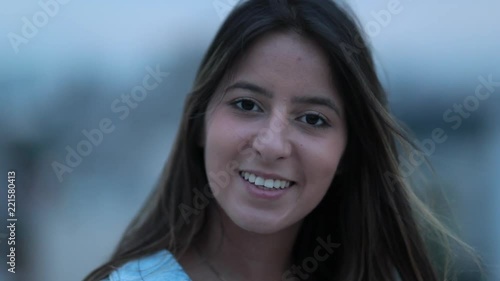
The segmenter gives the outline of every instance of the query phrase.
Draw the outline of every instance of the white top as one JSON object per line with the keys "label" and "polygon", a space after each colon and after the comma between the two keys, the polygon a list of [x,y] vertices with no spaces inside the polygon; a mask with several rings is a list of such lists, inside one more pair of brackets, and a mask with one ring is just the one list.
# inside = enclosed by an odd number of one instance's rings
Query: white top
{"label": "white top", "polygon": [[191,281],[191,280],[172,254],[167,250],[161,250],[155,254],[130,261],[111,273],[107,279],[101,281],[183,281]]}

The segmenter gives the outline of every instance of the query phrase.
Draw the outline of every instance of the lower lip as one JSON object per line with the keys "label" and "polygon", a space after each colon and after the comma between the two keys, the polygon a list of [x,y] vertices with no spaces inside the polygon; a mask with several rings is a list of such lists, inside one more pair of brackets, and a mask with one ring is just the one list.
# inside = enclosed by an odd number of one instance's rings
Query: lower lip
{"label": "lower lip", "polygon": [[258,198],[266,199],[275,200],[279,198],[285,194],[289,189],[293,187],[294,186],[283,189],[271,190],[266,190],[259,188],[253,184],[247,181],[239,175],[239,177],[244,184],[246,189],[247,189],[250,194]]}

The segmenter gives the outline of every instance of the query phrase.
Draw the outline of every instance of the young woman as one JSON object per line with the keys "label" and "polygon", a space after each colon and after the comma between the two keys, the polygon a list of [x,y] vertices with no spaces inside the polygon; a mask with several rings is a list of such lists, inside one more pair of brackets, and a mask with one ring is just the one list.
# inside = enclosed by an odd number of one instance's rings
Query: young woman
{"label": "young woman", "polygon": [[439,252],[429,252],[429,245],[443,245],[435,237],[454,240],[417,199],[398,170],[398,145],[408,143],[387,108],[386,96],[376,75],[371,55],[355,21],[346,11],[333,2],[322,0],[251,0],[240,3],[225,21],[205,55],[184,109],[181,126],[160,183],[129,227],[110,260],[87,276],[86,280],[282,280],[391,280],[422,281],[445,280],[446,269],[437,264]]}

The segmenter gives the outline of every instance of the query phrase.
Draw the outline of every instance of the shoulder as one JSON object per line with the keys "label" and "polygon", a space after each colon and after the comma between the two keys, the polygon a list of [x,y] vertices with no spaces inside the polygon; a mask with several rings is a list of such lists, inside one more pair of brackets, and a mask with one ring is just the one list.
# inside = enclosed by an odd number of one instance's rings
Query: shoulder
{"label": "shoulder", "polygon": [[161,250],[154,254],[130,261],[111,273],[108,278],[101,281],[162,281],[166,280],[173,281],[190,281],[190,279],[172,254],[166,250]]}

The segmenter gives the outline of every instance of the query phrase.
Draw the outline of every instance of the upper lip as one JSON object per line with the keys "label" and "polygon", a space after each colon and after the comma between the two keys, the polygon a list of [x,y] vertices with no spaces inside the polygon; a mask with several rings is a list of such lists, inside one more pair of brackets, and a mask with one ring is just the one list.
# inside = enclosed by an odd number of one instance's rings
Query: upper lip
{"label": "upper lip", "polygon": [[272,179],[283,180],[291,182],[295,182],[294,181],[282,176],[276,174],[261,172],[253,170],[249,170],[243,169],[239,171],[251,173],[256,175],[257,176],[267,179]]}

